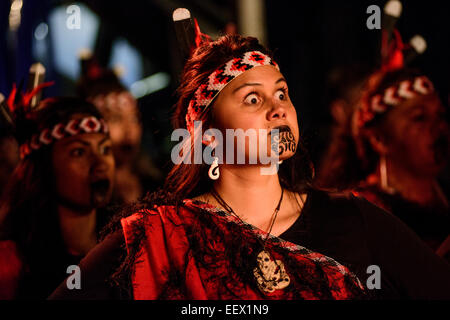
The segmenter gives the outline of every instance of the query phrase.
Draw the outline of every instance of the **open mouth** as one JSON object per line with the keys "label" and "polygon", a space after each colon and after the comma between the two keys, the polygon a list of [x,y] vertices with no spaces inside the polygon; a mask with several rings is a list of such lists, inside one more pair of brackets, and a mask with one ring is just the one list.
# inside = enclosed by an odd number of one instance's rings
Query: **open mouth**
{"label": "open mouth", "polygon": [[109,179],[100,179],[95,181],[91,182],[90,186],[91,194],[91,202],[96,206],[104,205],[109,200],[108,197],[108,192],[110,187],[110,183]]}
{"label": "open mouth", "polygon": [[94,190],[103,192],[107,192],[110,184],[109,179],[102,179],[92,182],[91,183],[91,189]]}
{"label": "open mouth", "polygon": [[435,141],[433,145],[434,155],[436,164],[437,163],[441,163],[447,160],[450,153],[449,154],[450,145],[448,137],[445,135],[440,135]]}

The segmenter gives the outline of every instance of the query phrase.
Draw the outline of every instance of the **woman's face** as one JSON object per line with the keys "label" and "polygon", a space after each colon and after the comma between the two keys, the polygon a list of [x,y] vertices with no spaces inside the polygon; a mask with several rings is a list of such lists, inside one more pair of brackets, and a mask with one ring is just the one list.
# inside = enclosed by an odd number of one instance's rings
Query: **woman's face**
{"label": "woman's face", "polygon": [[106,205],[110,201],[113,187],[115,165],[112,150],[112,144],[109,136],[102,133],[84,133],[56,141],[53,146],[52,155],[52,163],[56,189],[58,194],[59,202],[70,207],[83,210],[89,210]]}
{"label": "woman's face", "polygon": [[[299,132],[296,111],[288,95],[288,89],[286,81],[280,72],[274,66],[259,66],[245,72],[231,82],[220,92],[213,105],[213,126],[219,129],[223,132],[227,129],[242,129],[244,132],[249,129],[254,129],[258,132],[259,129],[266,129],[269,134],[271,129],[279,129],[280,135],[280,147],[278,151],[280,160],[286,159],[292,156],[295,152],[299,138]],[[259,155],[259,144],[263,144],[263,148],[269,152],[270,148],[270,137],[268,137],[268,144],[262,143],[261,139],[257,139]],[[247,160],[250,152],[246,143],[245,150]]]}
{"label": "woman's face", "polygon": [[386,136],[387,156],[391,160],[417,174],[433,176],[440,172],[446,164],[449,156],[449,129],[445,114],[445,110],[436,93],[407,100],[403,103],[393,108],[387,116],[385,130],[387,134]]}

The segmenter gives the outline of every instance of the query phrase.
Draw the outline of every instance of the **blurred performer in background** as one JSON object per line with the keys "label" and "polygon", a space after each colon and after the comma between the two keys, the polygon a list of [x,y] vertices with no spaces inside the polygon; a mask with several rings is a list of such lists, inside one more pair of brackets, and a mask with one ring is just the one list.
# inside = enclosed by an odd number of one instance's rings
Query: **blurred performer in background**
{"label": "blurred performer in background", "polygon": [[405,61],[410,61],[412,48],[402,43],[400,35],[395,29],[392,40],[388,46],[382,46],[382,66],[370,76],[352,115],[351,125],[346,124],[341,130],[353,139],[346,139],[339,148],[331,145],[319,171],[317,182],[322,187],[342,189],[350,189],[397,216],[413,230],[435,251],[442,257],[449,253],[447,245],[442,243],[450,234],[450,222],[448,196],[438,183],[439,175],[448,163],[450,143],[446,111],[432,83],[422,72],[406,67]]}
{"label": "blurred performer in background", "polygon": [[430,80],[422,73],[405,69],[402,69],[373,76],[361,103],[361,108],[355,113],[354,132],[356,150],[361,166],[366,173],[357,189],[357,193],[396,215],[409,226],[433,249],[437,250],[450,233],[450,209],[447,195],[439,184],[437,178],[448,163],[450,147],[449,130],[445,109]]}
{"label": "blurred performer in background", "polygon": [[101,115],[93,105],[78,98],[50,98],[43,101],[35,108],[31,109],[28,103],[30,97],[25,95],[14,104],[14,93],[9,105],[14,125],[14,134],[20,146],[20,161],[10,179],[0,204],[0,299],[42,299],[48,296],[53,290],[67,275],[67,268],[71,265],[77,265],[80,260],[97,242],[97,232],[106,222],[107,216],[103,216],[101,210],[110,201],[114,178],[114,158],[106,124]]}
{"label": "blurred performer in background", "polygon": [[88,54],[81,59],[82,75],[78,82],[77,91],[80,96],[94,104],[100,111],[107,122],[110,132],[116,164],[115,186],[113,194],[113,202],[119,204],[133,202],[149,191],[154,191],[162,180],[162,173],[154,164],[149,155],[144,152],[141,147],[143,128],[137,102],[131,94],[120,82],[113,70],[101,68],[93,55]]}

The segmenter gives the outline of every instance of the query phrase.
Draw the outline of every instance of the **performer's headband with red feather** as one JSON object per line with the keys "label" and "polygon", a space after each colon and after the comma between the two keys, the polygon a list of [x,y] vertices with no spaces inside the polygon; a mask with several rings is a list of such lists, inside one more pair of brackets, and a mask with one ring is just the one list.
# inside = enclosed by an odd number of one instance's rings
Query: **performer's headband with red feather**
{"label": "performer's headband with red feather", "polygon": [[259,51],[248,51],[241,55],[230,60],[210,74],[204,83],[199,86],[195,92],[188,106],[186,118],[187,129],[192,132],[195,120],[202,120],[202,117],[211,103],[224,88],[233,80],[243,73],[255,67],[268,65],[273,66],[279,70],[278,65],[267,55]]}
{"label": "performer's headband with red feather", "polygon": [[[85,133],[108,133],[108,128],[106,123],[103,119],[99,119],[93,116],[88,116],[80,119],[73,119],[66,122],[60,122],[49,128],[44,128],[32,135],[22,143],[19,148],[20,154],[20,158],[23,159],[34,151],[38,150],[44,146],[49,145],[56,141],[67,137]],[[44,88],[53,84],[53,82],[47,82],[39,85],[30,92],[21,94],[14,84],[13,89],[6,103],[8,109],[6,112],[11,122],[10,124],[15,131],[15,122],[19,113],[26,117],[33,111],[30,105],[31,99]]]}

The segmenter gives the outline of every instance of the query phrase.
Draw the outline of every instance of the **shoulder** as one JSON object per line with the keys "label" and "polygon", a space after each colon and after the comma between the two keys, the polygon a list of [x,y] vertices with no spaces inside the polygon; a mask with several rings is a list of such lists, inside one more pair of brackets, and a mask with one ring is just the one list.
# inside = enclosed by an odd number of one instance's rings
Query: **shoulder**
{"label": "shoulder", "polygon": [[203,202],[197,199],[185,199],[175,204],[169,204],[151,205],[141,208],[130,215],[126,217],[122,218],[122,222],[133,223],[140,221],[155,220],[160,219],[165,220],[169,219],[171,220],[183,218],[190,214],[195,214],[201,211],[212,211],[216,208],[211,204]]}
{"label": "shoulder", "polygon": [[143,223],[150,222],[163,221],[169,219],[179,218],[180,214],[180,210],[186,210],[186,205],[183,203],[176,205],[157,205],[149,206],[140,209],[128,216],[121,219],[122,226],[132,226],[139,225]]}
{"label": "shoulder", "polygon": [[[308,196],[311,209],[316,212],[319,212],[326,215],[335,217],[338,216],[361,216],[363,210],[370,209],[368,210],[374,209],[370,203],[366,204],[361,203],[366,201],[362,198],[357,197],[349,191],[341,192],[330,191],[314,189],[308,192]],[[362,207],[367,205],[367,209]]]}
{"label": "shoulder", "polygon": [[173,230],[181,226],[189,225],[198,219],[200,212],[205,209],[212,210],[213,206],[191,199],[186,199],[176,204],[166,204],[149,206],[142,208],[130,215],[121,219],[120,223],[127,243],[145,237],[151,234],[153,238],[159,233],[164,233],[169,230]]}
{"label": "shoulder", "polygon": [[5,299],[13,299],[18,285],[19,279],[22,273],[23,265],[21,257],[19,251],[15,242],[13,241],[8,240],[4,241],[0,241],[0,260],[9,262],[7,263],[0,263],[0,300]]}
{"label": "shoulder", "polygon": [[331,192],[319,190],[315,190],[309,193],[311,200],[310,210],[314,213],[311,214],[320,216],[322,220],[326,220],[330,223],[336,222],[342,227],[346,224],[350,224],[355,228],[361,228],[367,233],[366,236],[375,235],[378,231],[382,230],[383,234],[394,234],[400,230],[408,235],[413,232],[398,218],[389,212],[355,193],[350,191],[346,192]]}
{"label": "shoulder", "polygon": [[382,219],[386,219],[391,220],[393,216],[387,211],[380,206],[368,200],[359,193],[351,191],[345,191],[339,192],[319,190],[314,190],[309,193],[315,200],[324,206],[339,209],[345,208],[347,209],[352,208],[352,212],[364,215],[366,216],[381,215]]}

